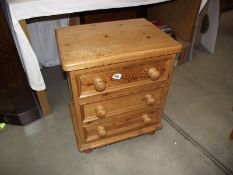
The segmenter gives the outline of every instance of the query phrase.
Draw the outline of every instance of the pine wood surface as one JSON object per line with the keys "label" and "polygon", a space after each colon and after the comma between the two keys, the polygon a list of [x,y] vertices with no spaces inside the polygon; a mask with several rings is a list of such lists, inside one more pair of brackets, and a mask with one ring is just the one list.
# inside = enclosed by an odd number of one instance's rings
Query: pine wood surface
{"label": "pine wood surface", "polygon": [[[93,149],[144,134],[152,134],[157,130],[162,128],[161,118],[171,77],[176,54],[180,51],[181,45],[169,38],[164,34],[158,31],[156,27],[152,27],[143,19],[138,20],[130,20],[105,23],[98,25],[97,29],[90,28],[91,25],[85,25],[81,26],[83,34],[92,35],[88,40],[90,44],[88,45],[85,37],[81,37],[81,34],[74,34],[72,38],[69,34],[75,28],[57,29],[57,38],[63,69],[67,72],[72,100],[70,109],[78,147],[80,151],[89,152]],[[115,43],[108,43],[105,48],[98,50],[99,46],[103,47],[103,32],[117,30],[119,30],[119,24],[125,25],[120,38],[118,33],[114,40],[118,42],[118,52],[109,46]],[[156,35],[148,39],[142,39],[142,46],[136,43],[128,33],[133,33],[133,37],[138,37],[139,33],[147,31],[146,29],[155,30]],[[65,38],[61,37],[61,34],[68,37],[72,42],[73,51],[79,51],[76,58],[71,56],[72,54],[65,48],[70,46],[62,45],[58,43],[65,43]],[[119,80],[111,78],[117,73],[123,75]],[[97,50],[102,54],[96,54],[93,50]],[[114,58],[108,55],[112,51]],[[83,53],[90,49],[90,54]],[[67,51],[65,56],[63,50]],[[129,42],[130,37],[132,40]]]}
{"label": "pine wood surface", "polygon": [[149,134],[153,133],[153,135],[155,131],[160,129],[162,128],[162,124],[160,123],[152,125],[147,126],[143,128],[136,128],[132,130],[128,130],[120,134],[120,133],[113,135],[110,137],[103,138],[99,139],[95,139],[97,140],[91,142],[91,141],[88,142],[84,140],[81,136],[85,136],[83,135],[81,135],[80,132],[79,128],[77,124],[77,116],[75,112],[75,110],[72,103],[70,105],[70,110],[72,118],[74,130],[75,132],[77,143],[77,144],[79,151],[83,152],[87,152],[87,153],[91,152],[91,150],[102,146],[107,145],[131,138],[145,134]]}
{"label": "pine wood surface", "polygon": [[[103,70],[90,72],[85,74],[77,75],[78,82],[80,82],[81,87],[80,91],[80,95],[87,95],[88,93],[92,93],[96,91],[95,89],[98,84],[94,84],[94,80],[98,79],[101,80],[104,85],[106,90],[113,89],[123,86],[127,86],[131,84],[135,84],[139,83],[143,81],[150,81],[151,83],[151,78],[149,75],[149,70],[153,68],[158,72],[157,78],[154,79],[154,81],[159,81],[166,80],[168,79],[169,71],[169,64],[171,64],[170,59],[166,59],[168,60],[158,61],[159,60],[143,63],[135,64],[124,66],[116,67],[109,69]],[[122,76],[120,80],[116,80],[111,77],[116,73],[121,75]]]}
{"label": "pine wood surface", "polygon": [[[156,89],[152,91],[147,91],[135,94],[134,93],[129,95],[112,99],[101,101],[94,103],[89,104],[82,106],[83,110],[84,118],[84,122],[85,120],[89,121],[101,118],[106,118],[121,113],[126,112],[132,109],[146,108],[151,106],[155,106],[157,104],[162,102],[162,98],[164,91],[164,89],[160,88],[162,89]],[[106,114],[98,117],[97,112],[98,114],[98,108],[96,111],[97,106],[102,106]]]}
{"label": "pine wood surface", "polygon": [[181,49],[181,45],[161,31],[147,20],[141,18],[141,19],[126,20],[110,22],[82,25],[60,28],[56,30],[57,42],[63,69],[66,71],[71,71],[79,69],[83,69],[115,63],[134,60],[152,56],[157,56],[176,53]]}
{"label": "pine wood surface", "polygon": [[[139,114],[135,114],[134,117],[130,116],[116,120],[111,121],[95,125],[84,127],[85,133],[85,138],[87,142],[95,140],[105,139],[109,137],[118,135],[127,134],[127,132],[142,129],[152,125],[157,124],[157,113],[155,112],[150,112],[152,113]],[[101,128],[101,129],[98,128],[102,127]],[[147,115],[149,116],[144,116]],[[102,134],[101,132],[102,129]]]}

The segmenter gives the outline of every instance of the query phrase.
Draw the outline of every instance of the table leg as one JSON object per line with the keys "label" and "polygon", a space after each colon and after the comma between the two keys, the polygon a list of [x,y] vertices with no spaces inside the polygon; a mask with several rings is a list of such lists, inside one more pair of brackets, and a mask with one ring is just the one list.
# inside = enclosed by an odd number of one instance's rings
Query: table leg
{"label": "table leg", "polygon": [[[50,108],[49,103],[47,97],[46,91],[44,90],[42,91],[36,91],[37,98],[42,111],[42,115],[45,116],[49,115],[50,113]],[[29,41],[31,42],[30,35],[28,30],[27,25],[25,20],[20,20],[19,22],[21,26]]]}

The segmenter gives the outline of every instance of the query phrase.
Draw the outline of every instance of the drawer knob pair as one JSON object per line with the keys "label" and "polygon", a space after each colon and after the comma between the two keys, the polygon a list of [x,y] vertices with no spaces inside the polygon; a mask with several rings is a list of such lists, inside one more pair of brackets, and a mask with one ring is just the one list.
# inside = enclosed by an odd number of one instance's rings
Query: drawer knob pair
{"label": "drawer knob pair", "polygon": [[153,81],[158,80],[160,76],[160,72],[155,68],[151,68],[148,70],[148,74],[151,80]]}
{"label": "drawer knob pair", "polygon": [[94,88],[97,92],[101,92],[105,90],[106,86],[105,82],[100,78],[96,78],[94,81]]}
{"label": "drawer knob pair", "polygon": [[[97,129],[97,133],[100,139],[101,138],[102,138],[106,136],[107,134],[107,132],[104,126],[98,126]],[[148,114],[144,114],[143,116],[142,114],[142,118],[145,124],[147,125],[152,123],[152,119],[150,118]]]}
{"label": "drawer knob pair", "polygon": [[148,114],[144,114],[143,116],[142,114],[142,118],[145,124],[149,124],[153,121],[152,120],[149,116]]}
{"label": "drawer knob pair", "polygon": [[151,94],[149,94],[145,96],[145,100],[147,105],[150,106],[154,104],[155,104],[155,100]]}
{"label": "drawer knob pair", "polygon": [[100,105],[95,108],[96,115],[98,118],[102,118],[106,116],[106,111],[103,106]]}
{"label": "drawer knob pair", "polygon": [[102,138],[106,136],[107,132],[104,126],[98,126],[97,129],[97,131],[99,138]]}

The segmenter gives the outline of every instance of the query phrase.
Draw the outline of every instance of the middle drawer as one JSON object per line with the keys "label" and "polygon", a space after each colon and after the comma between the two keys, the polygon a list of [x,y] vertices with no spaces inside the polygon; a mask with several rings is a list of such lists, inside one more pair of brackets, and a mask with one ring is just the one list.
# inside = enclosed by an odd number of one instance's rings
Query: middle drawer
{"label": "middle drawer", "polygon": [[97,102],[83,105],[81,105],[81,110],[84,124],[86,124],[95,120],[103,120],[110,117],[114,116],[119,115],[128,111],[130,111],[138,109],[146,109],[153,108],[160,103],[161,103],[164,95],[165,91],[166,88],[160,88],[158,89],[150,90],[139,93],[136,93],[124,96]]}

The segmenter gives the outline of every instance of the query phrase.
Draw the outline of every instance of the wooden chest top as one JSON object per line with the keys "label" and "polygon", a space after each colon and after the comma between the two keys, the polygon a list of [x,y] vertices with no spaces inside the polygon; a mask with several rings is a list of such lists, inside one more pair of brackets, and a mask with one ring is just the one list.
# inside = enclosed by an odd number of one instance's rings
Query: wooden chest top
{"label": "wooden chest top", "polygon": [[127,20],[92,24],[86,25],[81,25],[56,29],[57,42],[61,59],[63,70],[70,71],[88,68],[110,64],[117,63],[151,57],[171,54],[178,53],[181,49],[181,45],[160,30],[148,21],[144,19],[133,19],[131,20]]}

